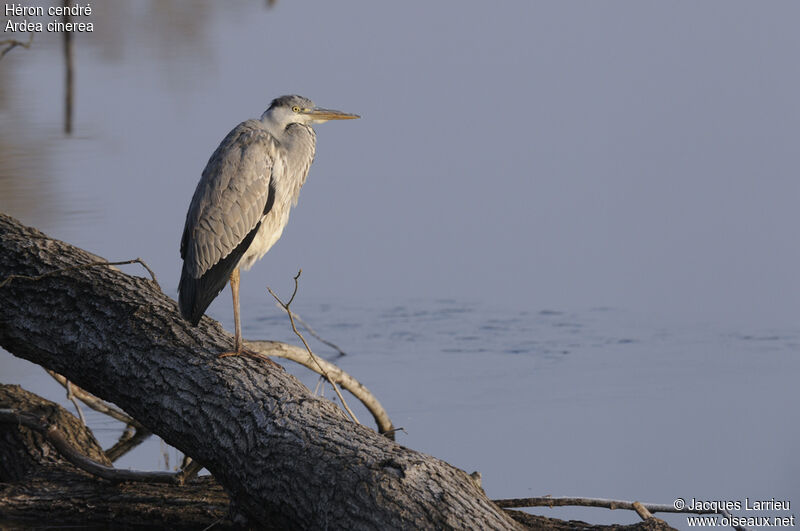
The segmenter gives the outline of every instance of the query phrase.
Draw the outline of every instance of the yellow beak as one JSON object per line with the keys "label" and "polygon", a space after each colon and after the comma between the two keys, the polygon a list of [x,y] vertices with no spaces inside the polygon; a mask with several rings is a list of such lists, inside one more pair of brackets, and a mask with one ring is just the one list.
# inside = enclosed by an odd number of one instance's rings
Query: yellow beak
{"label": "yellow beak", "polygon": [[314,122],[318,123],[322,123],[329,120],[343,120],[360,118],[359,115],[347,113],[341,111],[316,107],[315,108],[303,111],[303,113],[311,116]]}

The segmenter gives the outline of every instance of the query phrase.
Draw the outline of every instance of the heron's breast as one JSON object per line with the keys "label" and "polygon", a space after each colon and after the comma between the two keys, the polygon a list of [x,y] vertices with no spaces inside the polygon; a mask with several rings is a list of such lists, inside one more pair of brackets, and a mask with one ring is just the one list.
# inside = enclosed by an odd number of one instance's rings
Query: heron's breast
{"label": "heron's breast", "polygon": [[276,202],[271,211],[262,217],[261,225],[251,244],[240,260],[239,267],[245,270],[249,270],[255,262],[264,256],[275,243],[279,240],[288,221],[288,217],[289,211],[288,206],[280,205]]}

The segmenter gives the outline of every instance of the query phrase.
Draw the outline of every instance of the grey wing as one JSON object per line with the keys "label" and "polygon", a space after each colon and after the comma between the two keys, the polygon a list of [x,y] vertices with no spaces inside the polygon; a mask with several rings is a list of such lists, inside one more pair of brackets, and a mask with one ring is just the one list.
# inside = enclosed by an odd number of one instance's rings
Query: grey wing
{"label": "grey wing", "polygon": [[277,145],[272,137],[253,120],[242,123],[229,133],[211,157],[196,188],[187,216],[181,244],[181,255],[184,261],[179,290],[179,301],[181,312],[186,319],[196,324],[208,306],[223,288],[258,231],[262,217],[274,200],[274,189],[270,184],[273,162],[277,154]]}

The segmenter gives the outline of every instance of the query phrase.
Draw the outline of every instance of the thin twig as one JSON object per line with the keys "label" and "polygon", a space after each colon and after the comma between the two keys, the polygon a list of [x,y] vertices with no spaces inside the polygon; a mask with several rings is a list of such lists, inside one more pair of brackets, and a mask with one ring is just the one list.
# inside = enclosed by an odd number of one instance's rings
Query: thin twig
{"label": "thin twig", "polygon": [[152,433],[137,423],[135,424],[127,424],[122,434],[116,443],[104,452],[109,460],[114,462],[135,448],[147,439]]}
{"label": "thin twig", "polygon": [[138,422],[127,414],[79,387],[69,381],[63,376],[51,370],[45,371],[60,384],[65,387],[69,384],[74,395],[92,409],[109,416],[121,422],[133,425],[136,429],[143,428]]}
{"label": "thin twig", "polygon": [[[718,514],[730,518],[730,513],[723,509],[717,511],[713,510],[691,509],[685,507],[678,509],[672,504],[657,504],[597,498],[567,497],[557,497],[546,496],[542,497],[492,500],[498,507],[505,508],[540,507],[573,506],[579,506],[598,507],[612,509],[622,509],[633,510],[640,514],[637,506],[651,513],[661,512],[699,514]],[[746,528],[739,526],[731,526],[738,531],[745,531]]]}
{"label": "thin twig", "polygon": [[305,347],[310,357],[315,363],[321,372],[331,384],[343,406],[352,419],[357,424],[361,424],[348,406],[336,384],[330,377],[320,363],[320,359],[314,355],[303,335],[297,329],[290,307],[298,291],[298,280],[303,270],[299,270],[297,274],[294,278],[295,285],[294,290],[288,302],[284,303],[269,287],[267,288],[269,292],[275,299],[285,310],[288,314],[293,331],[301,340]]}
{"label": "thin twig", "polygon": [[[93,410],[109,416],[127,425],[117,442],[111,447],[105,451],[107,457],[114,462],[146,440],[152,433],[129,415],[69,381],[63,376],[51,370],[45,371],[60,384],[68,389],[68,393],[81,401]],[[82,410],[76,405],[83,421]]]}
{"label": "thin twig", "polygon": [[634,509],[637,513],[643,520],[647,520],[653,518],[652,514],[644,505],[637,501],[635,501],[632,505]]}
{"label": "thin twig", "polygon": [[[148,266],[144,260],[138,257],[137,258],[127,262],[129,263],[138,263],[148,271],[151,276],[151,280],[155,283],[159,290],[163,291],[160,286],[156,278],[156,276],[152,269]],[[119,265],[125,264],[126,262],[121,262]]]}
{"label": "thin twig", "polygon": [[[634,502],[630,501],[596,498],[570,497],[560,497],[544,496],[542,497],[491,500],[497,505],[502,508],[540,507],[573,506],[579,506],[598,507],[612,509],[620,509],[635,510],[633,506]],[[657,504],[643,503],[642,505],[651,512],[669,512],[678,513],[685,512],[702,514],[714,512],[712,511],[693,511],[686,509],[677,510],[672,504]]]}
{"label": "thin twig", "polygon": [[[334,343],[325,339],[318,334],[310,325],[299,316],[296,312],[292,311],[292,315],[295,321],[299,322],[312,336],[313,337],[322,343],[330,347],[338,352],[338,357],[342,357],[347,355],[347,353]],[[276,305],[284,310],[285,310],[280,302],[276,302]]]}
{"label": "thin twig", "polygon": [[58,451],[64,458],[75,466],[91,474],[113,482],[134,481],[180,484],[183,478],[178,474],[166,472],[147,472],[119,469],[107,466],[85,456],[70,443],[56,425],[49,424],[47,421],[32,414],[11,409],[0,409],[0,422],[21,425],[41,433]]}
{"label": "thin twig", "polygon": [[8,47],[4,49],[0,53],[0,60],[10,51],[14,48],[18,46],[29,49],[33,41],[34,36],[35,32],[30,32],[29,37],[27,42],[24,42],[13,39],[9,39],[0,41],[0,45],[8,45]]}
{"label": "thin twig", "polygon": [[205,467],[202,464],[195,460],[194,460],[187,456],[187,459],[185,459],[185,466],[182,466],[179,472],[185,482],[193,478]]}
{"label": "thin twig", "polygon": [[20,280],[37,281],[61,273],[76,270],[86,269],[91,267],[124,265],[129,264],[138,263],[144,267],[150,274],[153,281],[160,291],[161,288],[156,278],[154,273],[140,257],[132,260],[114,262],[100,261],[77,265],[54,270],[37,276],[18,275],[13,274],[0,281],[0,288],[4,287],[12,281],[16,279]]}
{"label": "thin twig", "polygon": [[317,379],[313,393],[315,396],[319,394],[319,396],[324,396],[324,384],[325,380],[323,376],[319,375],[321,376]]}
{"label": "thin twig", "polygon": [[66,385],[67,399],[72,402],[76,409],[81,422],[84,427],[86,426],[86,420],[82,410],[79,405],[73,392],[73,387],[70,381],[67,379]]}
{"label": "thin twig", "polygon": [[164,460],[165,469],[169,471],[169,458],[168,447],[163,439],[159,438],[161,455]]}

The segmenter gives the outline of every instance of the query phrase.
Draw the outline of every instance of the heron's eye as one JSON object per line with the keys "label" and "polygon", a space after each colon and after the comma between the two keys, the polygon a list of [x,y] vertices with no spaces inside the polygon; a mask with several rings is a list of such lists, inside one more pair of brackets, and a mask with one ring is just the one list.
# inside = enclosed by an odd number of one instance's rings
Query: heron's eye
{"label": "heron's eye", "polygon": [[299,106],[293,106],[292,108],[293,112],[298,113],[299,113],[301,109],[300,108]]}

